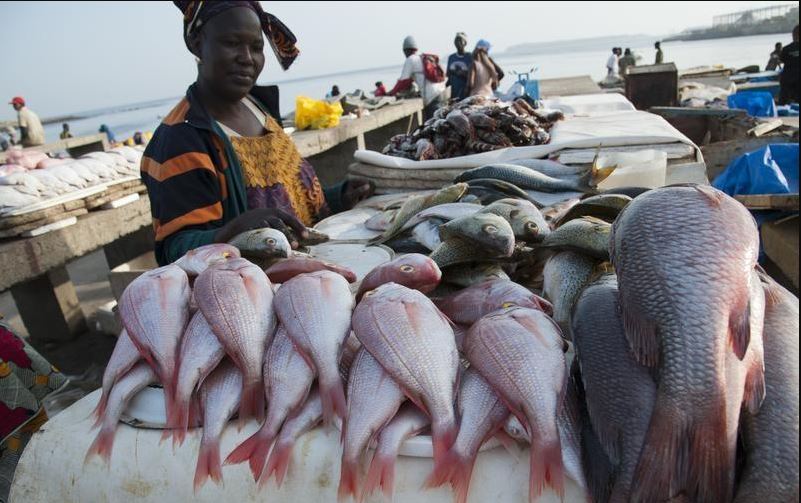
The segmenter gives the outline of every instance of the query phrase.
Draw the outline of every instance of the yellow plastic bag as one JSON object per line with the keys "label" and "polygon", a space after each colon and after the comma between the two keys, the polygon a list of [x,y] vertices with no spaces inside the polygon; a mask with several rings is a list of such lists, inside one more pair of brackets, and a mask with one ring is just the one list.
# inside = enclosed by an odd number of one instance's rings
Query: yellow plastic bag
{"label": "yellow plastic bag", "polygon": [[338,101],[332,104],[324,101],[316,100],[303,96],[296,97],[295,124],[296,130],[315,129],[323,129],[337,126],[343,113],[343,109],[341,105]]}

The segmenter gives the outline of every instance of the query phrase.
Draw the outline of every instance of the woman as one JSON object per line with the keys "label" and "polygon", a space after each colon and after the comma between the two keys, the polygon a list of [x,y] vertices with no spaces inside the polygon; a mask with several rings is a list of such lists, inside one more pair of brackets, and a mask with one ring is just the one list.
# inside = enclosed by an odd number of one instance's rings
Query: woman
{"label": "woman", "polygon": [[184,41],[196,58],[198,75],[184,98],[165,118],[148,144],[141,164],[142,178],[148,189],[156,237],[155,252],[159,265],[171,263],[190,250],[206,244],[224,242],[247,230],[270,227],[303,237],[307,226],[332,211],[347,209],[373,192],[372,184],[364,180],[350,180],[324,191],[311,165],[301,157],[290,137],[283,132],[278,111],[278,90],[276,86],[262,87],[254,85],[264,66],[264,33],[283,69],[287,69],[298,55],[293,34],[275,17],[263,11],[258,1],[174,1],[184,14]]}
{"label": "woman", "polygon": [[472,63],[469,70],[467,83],[469,88],[469,96],[481,96],[490,97],[494,96],[494,90],[497,89],[499,78],[498,73],[492,61],[488,55],[490,45],[486,40],[481,40],[477,43],[473,53]]}

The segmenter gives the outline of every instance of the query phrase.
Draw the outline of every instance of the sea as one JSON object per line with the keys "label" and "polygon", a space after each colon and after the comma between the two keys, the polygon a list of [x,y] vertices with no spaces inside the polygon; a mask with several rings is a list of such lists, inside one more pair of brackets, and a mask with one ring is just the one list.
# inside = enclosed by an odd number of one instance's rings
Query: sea
{"label": "sea", "polygon": [[[503,68],[507,75],[501,82],[501,89],[505,91],[516,79],[514,72],[527,72],[534,69],[532,77],[541,79],[588,75],[596,81],[602,80],[606,73],[605,64],[612,49],[572,42],[569,46],[555,44],[553,50],[540,44],[528,54],[493,55],[497,63]],[[750,65],[758,65],[763,69],[776,42],[790,43],[789,34],[775,34],[744,37],[682,42],[666,42],[662,44],[665,62],[674,62],[679,70],[695,67],[720,64],[727,67],[740,68]],[[76,111],[70,115],[75,118],[68,120],[73,135],[78,136],[96,133],[101,124],[106,124],[118,140],[124,140],[138,131],[154,131],[163,117],[167,114],[180,98],[176,96],[145,102],[87,111]],[[286,115],[294,110],[296,97],[300,95],[321,98],[336,84],[342,92],[364,91],[371,92],[376,81],[382,81],[389,90],[398,78],[403,63],[402,58],[385,67],[351,71],[311,77],[265,83],[263,75],[260,83],[279,84],[281,114]],[[653,43],[647,37],[639,37],[629,45],[638,59],[638,64],[652,64],[654,57]],[[44,125],[47,141],[56,140],[61,130],[61,122]],[[441,55],[443,67],[448,55]],[[616,45],[626,46],[627,41],[622,41]],[[392,53],[387,59],[394,58],[398,55]]]}

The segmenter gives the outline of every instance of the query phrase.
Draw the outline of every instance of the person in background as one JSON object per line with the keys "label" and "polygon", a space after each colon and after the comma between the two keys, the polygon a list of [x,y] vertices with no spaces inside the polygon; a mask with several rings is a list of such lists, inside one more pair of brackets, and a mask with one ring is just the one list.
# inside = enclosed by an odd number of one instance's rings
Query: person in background
{"label": "person in background", "polygon": [[133,141],[135,145],[144,145],[146,144],[146,140],[142,132],[138,131],[134,133],[133,137]]}
{"label": "person in background", "polygon": [[664,56],[662,51],[661,48],[661,42],[657,41],[656,43],[655,41],[654,47],[656,51],[655,56],[655,64],[662,64],[664,60]]}
{"label": "person in background", "polygon": [[375,83],[375,87],[374,96],[377,97],[381,97],[387,95],[387,91],[384,85],[381,81],[379,81]]}
{"label": "person in background", "polygon": [[607,75],[605,80],[613,80],[617,78],[618,70],[618,66],[619,48],[613,46],[612,53],[609,57],[606,63]]}
{"label": "person in background", "polygon": [[460,100],[468,97],[467,80],[470,67],[472,63],[472,54],[466,52],[467,38],[465,33],[460,32],[455,35],[454,43],[457,52],[450,55],[448,59],[446,74],[447,77],[446,86],[451,87],[451,98]]}
{"label": "person in background", "polygon": [[492,97],[498,85],[499,79],[498,74],[492,61],[488,55],[488,51],[491,45],[487,41],[482,39],[477,43],[472,55],[472,62],[467,79],[468,91],[468,96],[479,96]]}
{"label": "person in background", "polygon": [[774,51],[770,54],[768,63],[766,64],[765,71],[770,71],[781,70],[781,61],[782,43],[778,41],[775,45]]}
{"label": "person in background", "polygon": [[331,90],[326,97],[329,98],[337,97],[341,94],[339,89],[337,85],[333,85]]}
{"label": "person in background", "polygon": [[140,165],[141,177],[148,190],[155,234],[155,255],[160,266],[173,262],[190,250],[210,243],[225,243],[245,231],[269,227],[287,234],[290,244],[297,248],[299,239],[307,234],[306,228],[332,212],[347,210],[374,192],[374,186],[365,179],[350,179],[323,189],[312,165],[302,157],[291,137],[283,131],[277,87],[255,85],[265,65],[265,36],[282,69],[288,69],[299,53],[294,34],[275,16],[264,11],[259,1],[224,1],[204,2],[176,0],[175,5],[182,11],[182,33],[187,48],[195,58],[197,75],[185,96],[164,119],[147,145]]}
{"label": "person in background", "polygon": [[102,124],[97,132],[101,133],[105,133],[107,135],[108,141],[112,144],[116,142],[116,139],[113,133],[110,129],[106,124]]}
{"label": "person in background", "polygon": [[784,47],[780,54],[780,60],[783,65],[783,69],[780,78],[780,96],[779,103],[783,105],[793,103],[799,103],[799,24],[793,28],[792,35],[793,42]]}
{"label": "person in background", "polygon": [[629,47],[624,50],[623,56],[619,59],[618,63],[619,67],[619,74],[622,79],[625,79],[626,72],[628,67],[636,65],[636,61],[634,56],[631,51]]}
{"label": "person in background", "polygon": [[8,103],[17,111],[18,117],[18,126],[20,130],[20,144],[24,147],[28,147],[42,145],[45,143],[45,135],[43,127],[38,115],[27,107],[24,98],[16,96]]}
{"label": "person in background", "polygon": [[63,139],[68,139],[73,137],[69,129],[69,124],[63,122],[62,127],[62,131],[60,134],[60,139],[65,140]]}
{"label": "person in background", "polygon": [[424,103],[424,108],[423,112],[425,121],[431,117],[436,109],[440,106],[445,86],[445,82],[433,82],[427,79],[425,75],[423,62],[421,57],[418,53],[418,46],[415,40],[412,36],[408,36],[404,39],[402,47],[406,59],[400,77],[391,91],[389,91],[388,95],[394,96],[411,88],[413,83],[417,85]]}

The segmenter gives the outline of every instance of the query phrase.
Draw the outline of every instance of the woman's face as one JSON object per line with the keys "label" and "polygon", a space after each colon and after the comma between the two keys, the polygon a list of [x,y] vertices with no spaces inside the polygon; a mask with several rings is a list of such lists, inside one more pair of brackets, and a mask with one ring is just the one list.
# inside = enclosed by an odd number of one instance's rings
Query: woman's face
{"label": "woman's face", "polygon": [[200,57],[199,72],[199,79],[203,80],[213,92],[230,101],[237,101],[243,98],[254,85],[264,66],[265,61],[263,36],[259,18],[252,9],[245,7],[234,7],[214,17],[200,31],[195,53]]}

